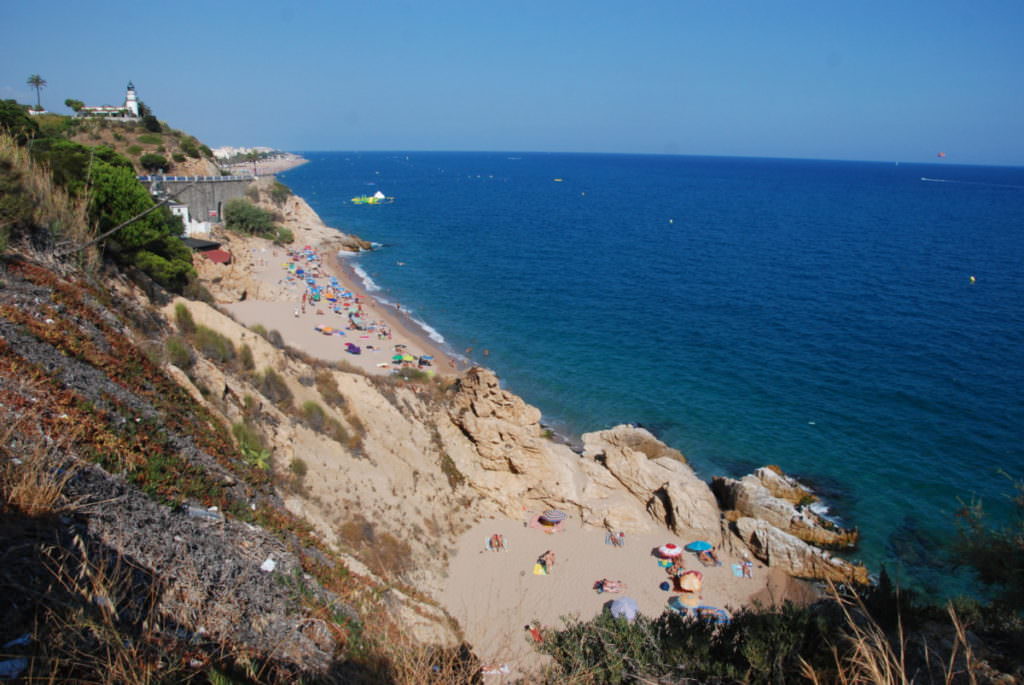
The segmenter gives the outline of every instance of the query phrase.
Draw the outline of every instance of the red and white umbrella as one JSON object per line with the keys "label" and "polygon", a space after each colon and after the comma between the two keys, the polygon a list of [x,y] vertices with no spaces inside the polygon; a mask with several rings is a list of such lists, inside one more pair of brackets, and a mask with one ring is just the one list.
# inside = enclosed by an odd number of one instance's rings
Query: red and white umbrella
{"label": "red and white umbrella", "polygon": [[658,548],[658,555],[664,558],[674,558],[679,556],[683,553],[683,549],[672,543],[667,543]]}

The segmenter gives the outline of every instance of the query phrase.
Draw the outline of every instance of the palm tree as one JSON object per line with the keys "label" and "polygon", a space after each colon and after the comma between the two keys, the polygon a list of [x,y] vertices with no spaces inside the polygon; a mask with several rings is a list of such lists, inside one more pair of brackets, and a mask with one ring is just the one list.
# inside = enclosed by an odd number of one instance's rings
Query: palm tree
{"label": "palm tree", "polygon": [[37,111],[42,111],[40,96],[41,89],[47,85],[47,81],[37,74],[33,74],[27,79],[26,83],[37,90]]}

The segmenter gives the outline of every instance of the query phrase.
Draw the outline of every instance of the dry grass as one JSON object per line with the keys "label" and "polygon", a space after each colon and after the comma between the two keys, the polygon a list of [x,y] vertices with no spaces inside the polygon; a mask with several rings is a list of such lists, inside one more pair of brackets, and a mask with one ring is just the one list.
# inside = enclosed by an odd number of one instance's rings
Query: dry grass
{"label": "dry grass", "polygon": [[[87,219],[87,198],[72,199],[62,187],[54,183],[48,168],[33,161],[26,148],[20,146],[8,135],[0,133],[0,164],[9,164],[18,177],[18,181],[31,203],[31,220],[36,226],[50,230],[59,240],[75,244],[87,242],[94,235]],[[86,266],[94,267],[98,262],[98,251],[92,248],[85,257]]]}
{"label": "dry grass", "polygon": [[[860,596],[855,593],[844,595],[830,582],[829,594],[841,609],[845,624],[845,644],[831,646],[836,670],[827,677],[802,660],[803,676],[816,685],[835,682],[844,685],[909,685],[919,680],[908,669],[908,640],[901,617],[897,618],[896,634],[890,635],[871,617]],[[975,660],[964,625],[950,603],[947,608],[954,631],[940,681],[946,685],[963,682],[976,683]],[[933,663],[932,656],[925,644],[925,663]]]}
{"label": "dry grass", "polygon": [[481,667],[479,661],[466,645],[456,648],[443,648],[421,644],[412,637],[407,629],[385,620],[368,623],[366,639],[375,646],[379,656],[385,658],[386,681],[398,685],[460,685],[479,681],[476,677]]}
{"label": "dry grass", "polygon": [[33,518],[51,515],[72,509],[73,504],[64,500],[63,493],[67,483],[73,476],[78,466],[62,452],[62,448],[71,441],[71,437],[65,436],[61,443],[48,443],[38,432],[31,414],[10,423],[0,434],[0,493],[3,509]]}

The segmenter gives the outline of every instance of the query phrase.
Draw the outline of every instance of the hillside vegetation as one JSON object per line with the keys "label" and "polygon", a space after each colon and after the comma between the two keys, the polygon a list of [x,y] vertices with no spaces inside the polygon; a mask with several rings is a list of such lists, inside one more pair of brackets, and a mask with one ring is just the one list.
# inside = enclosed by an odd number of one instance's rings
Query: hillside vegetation
{"label": "hillside vegetation", "polygon": [[[244,330],[205,302],[174,222],[135,181],[136,163],[108,145],[98,145],[114,130],[106,127],[90,145],[88,129],[71,131],[0,108],[0,278],[0,645],[17,678],[49,682],[486,683],[470,645],[460,644],[460,630],[423,590],[428,571],[442,574],[449,545],[477,504],[441,443],[436,420],[457,399],[462,387],[418,378],[373,379],[285,348],[277,331]],[[963,600],[940,607],[918,603],[883,582],[865,593],[838,586],[818,605],[744,609],[726,625],[671,615],[629,623],[606,615],[545,630],[539,648],[551,662],[529,682],[564,683],[1015,682],[1024,648],[1019,585],[1024,529],[989,530],[977,509],[965,511],[965,528],[991,583],[1005,590],[993,605]],[[414,482],[403,512],[372,511],[308,480],[312,465],[299,456],[284,462],[274,446],[288,440],[344,456],[348,479],[395,487],[387,466]],[[414,444],[415,465],[390,460],[388,450],[404,440]]]}
{"label": "hillside vegetation", "polygon": [[87,146],[103,146],[112,150],[130,161],[135,172],[142,174],[153,173],[162,170],[175,175],[220,175],[219,170],[213,160],[212,150],[196,138],[153,119],[155,123],[148,126],[142,121],[135,122],[96,118],[82,118],[52,114],[35,116],[43,136],[64,138]]}

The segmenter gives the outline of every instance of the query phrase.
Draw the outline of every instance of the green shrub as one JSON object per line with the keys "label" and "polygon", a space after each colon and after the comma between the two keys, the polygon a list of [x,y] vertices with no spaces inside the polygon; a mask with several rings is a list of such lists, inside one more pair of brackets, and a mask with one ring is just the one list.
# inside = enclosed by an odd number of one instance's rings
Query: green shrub
{"label": "green shrub", "polygon": [[652,620],[640,615],[633,623],[614,617],[606,612],[587,622],[569,621],[563,630],[545,632],[545,640],[536,647],[553,658],[561,674],[587,673],[590,682],[605,683],[633,682],[635,676],[644,676],[640,681],[661,682],[663,678],[672,678],[672,682],[708,682],[781,683],[798,681],[804,664],[824,670],[832,658],[829,639],[840,631],[836,616],[786,603],[780,608],[744,609],[733,615],[730,623],[719,625],[711,621],[696,620],[669,613]]}
{"label": "green shrub", "polygon": [[294,242],[294,235],[292,231],[285,227],[279,227],[274,241],[276,244],[285,245],[290,244]]}
{"label": "green shrub", "polygon": [[283,348],[285,344],[283,337],[280,332],[275,329],[268,332],[266,337],[268,341],[275,347],[279,349]]}
{"label": "green shrub", "polygon": [[431,372],[415,368],[403,368],[398,370],[398,376],[410,382],[423,383],[428,383],[436,376]]}
{"label": "green shrub", "polygon": [[302,404],[301,413],[303,420],[313,429],[319,431],[323,431],[328,418],[324,410],[319,404],[314,401],[307,401]]}
{"label": "green shrub", "polygon": [[172,156],[173,161],[180,164],[186,161],[185,155],[178,153],[174,153]]}
{"label": "green shrub", "polygon": [[196,325],[189,309],[184,303],[178,302],[175,307],[175,320],[179,331],[185,335],[191,335],[195,333],[196,329]]}
{"label": "green shrub", "polygon": [[257,334],[266,339],[268,335],[267,329],[261,324],[253,324],[250,328],[253,332]]}
{"label": "green shrub", "polygon": [[224,216],[225,226],[230,230],[242,233],[267,237],[274,236],[276,232],[272,214],[254,205],[244,198],[236,198],[227,202],[224,208]]}
{"label": "green shrub", "polygon": [[202,155],[208,158],[213,158],[213,153],[211,149],[205,144],[201,144],[199,148]]}
{"label": "green shrub", "polygon": [[127,153],[133,156],[139,156],[143,150],[140,146],[136,145],[130,145],[126,150]]}
{"label": "green shrub", "polygon": [[270,200],[276,205],[281,206],[292,193],[291,189],[287,186],[280,182],[275,180],[272,187],[269,192]]}
{"label": "green shrub", "polygon": [[242,344],[239,351],[239,359],[243,369],[246,371],[252,371],[255,367],[255,362],[251,348],[246,344]]}
{"label": "green shrub", "polygon": [[272,369],[267,367],[259,377],[257,387],[267,398],[276,403],[287,403],[291,401],[292,397],[292,393],[285,380]]}
{"label": "green shrub", "polygon": [[197,158],[201,157],[197,141],[193,138],[185,138],[180,142],[180,147],[183,152],[190,157]]}
{"label": "green shrub", "polygon": [[169,337],[165,344],[165,348],[168,360],[173,365],[185,370],[189,369],[194,363],[194,356],[191,348],[185,340],[179,337]]}
{"label": "green shrub", "polygon": [[296,457],[289,463],[289,469],[297,478],[301,479],[305,477],[308,471],[308,467],[306,463],[303,459]]}
{"label": "green shrub", "polygon": [[160,154],[148,153],[141,156],[139,160],[141,166],[148,171],[155,172],[162,170],[166,170],[169,166],[168,160]]}
{"label": "green shrub", "polygon": [[182,291],[183,296],[189,299],[205,302],[213,305],[214,301],[213,295],[209,291],[194,274],[189,279]]}
{"label": "green shrub", "polygon": [[232,433],[238,443],[240,451],[247,462],[256,467],[265,470],[269,468],[270,453],[265,446],[262,436],[254,426],[247,422],[239,422],[232,425]]}
{"label": "green shrub", "polygon": [[150,145],[161,145],[163,141],[162,136],[154,133],[147,133],[138,136],[136,140],[139,143]]}
{"label": "green shrub", "polygon": [[346,403],[344,398],[341,394],[334,376],[330,370],[322,369],[316,372],[315,380],[316,388],[325,402],[330,406],[338,408],[344,407]]}
{"label": "green shrub", "polygon": [[225,336],[203,325],[197,325],[194,336],[196,348],[213,361],[227,363],[233,360],[236,355],[232,342]]}

